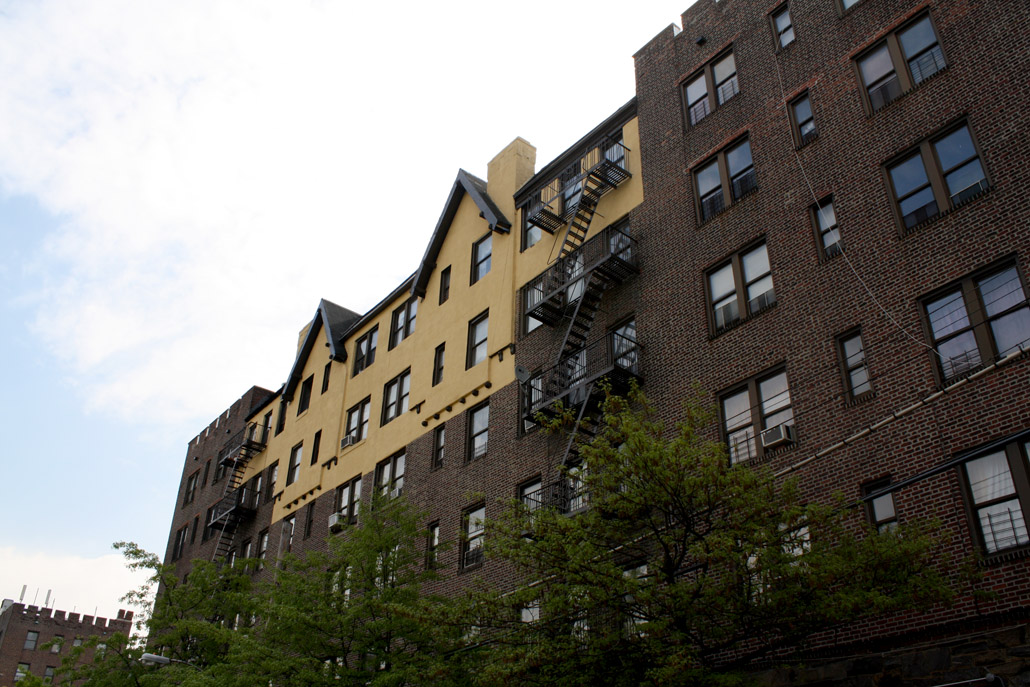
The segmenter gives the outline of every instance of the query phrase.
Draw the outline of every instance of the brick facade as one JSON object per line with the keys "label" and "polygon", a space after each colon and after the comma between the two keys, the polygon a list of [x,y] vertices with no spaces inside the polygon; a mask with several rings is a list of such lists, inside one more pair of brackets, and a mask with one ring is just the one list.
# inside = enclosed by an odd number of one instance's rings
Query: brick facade
{"label": "brick facade", "polygon": [[[93,636],[107,637],[117,633],[128,635],[132,632],[133,611],[119,610],[117,618],[109,619],[16,603],[9,599],[4,601],[0,615],[0,686],[9,687],[15,683],[19,665],[25,665],[34,676],[45,677],[48,668],[56,669],[77,640],[83,640]],[[82,657],[84,661],[91,661],[93,650],[87,650]],[[50,648],[41,648],[56,639],[62,640]],[[30,637],[30,633],[36,633],[34,640]]]}

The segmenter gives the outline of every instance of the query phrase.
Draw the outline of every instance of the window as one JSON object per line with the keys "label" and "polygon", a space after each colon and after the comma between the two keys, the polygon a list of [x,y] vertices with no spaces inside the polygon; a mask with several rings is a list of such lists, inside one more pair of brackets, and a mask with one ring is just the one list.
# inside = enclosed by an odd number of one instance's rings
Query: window
{"label": "window", "polygon": [[[648,621],[643,610],[634,595],[630,593],[625,595],[622,599],[626,615],[624,627],[628,636],[642,636],[641,626]],[[636,581],[637,585],[641,585],[648,575],[648,568],[646,562],[623,570],[623,574],[625,578]]]}
{"label": "window", "polygon": [[[866,498],[867,514],[872,525],[881,533],[893,530],[897,527],[898,522],[893,493],[888,491],[872,498]],[[863,488],[863,495],[867,497],[882,491],[890,486],[891,481],[889,477],[866,484]]]}
{"label": "window", "polygon": [[413,297],[404,304],[394,310],[392,314],[389,348],[392,349],[413,333],[415,329],[418,302],[417,298]]}
{"label": "window", "polygon": [[574,214],[574,209],[578,207],[582,194],[584,180],[581,175],[581,162],[576,162],[569,166],[561,176],[562,186],[562,202],[563,214],[567,216]]}
{"label": "window", "polygon": [[433,438],[433,454],[431,468],[433,470],[441,468],[444,462],[445,443],[446,439],[445,430],[445,425],[442,424],[434,429]]}
{"label": "window", "polygon": [[83,641],[81,638],[77,638],[73,640],[73,647],[77,647],[82,646]]}
{"label": "window", "polygon": [[54,639],[50,647],[50,652],[54,654],[60,653],[63,645],[64,639],[63,635],[55,635]]}
{"label": "window", "polygon": [[280,401],[279,411],[276,424],[275,435],[277,436],[285,429],[285,415],[287,404],[286,400],[284,399]]}
{"label": "window", "polygon": [[960,469],[973,528],[985,553],[992,554],[1005,550],[1030,544],[1024,513],[1024,509],[1030,501],[1030,465],[1028,461],[1030,442],[1025,434],[964,463]]}
{"label": "window", "polygon": [[861,0],[837,0],[840,4],[840,8],[842,11],[846,11],[859,2]]}
{"label": "window", "polygon": [[361,499],[362,477],[359,475],[337,488],[335,503],[336,512],[349,524],[353,524],[357,522],[360,509]]}
{"label": "window", "polygon": [[712,329],[716,334],[732,326],[742,319],[753,316],[772,306],[776,302],[766,244],[764,242],[732,256],[728,262],[707,273],[707,284],[709,295],[709,313]]}
{"label": "window", "polygon": [[323,372],[323,376],[321,388],[321,394],[327,393],[329,386],[330,375],[331,373],[332,361],[326,363]]}
{"label": "window", "polygon": [[429,525],[427,529],[426,559],[425,563],[426,567],[431,569],[437,567],[439,549],[441,541],[440,538],[440,527],[439,522],[434,522]]}
{"label": "window", "polygon": [[875,113],[906,92],[946,67],[946,63],[929,15],[923,16],[892,33],[883,41],[873,47],[857,59],[857,66],[864,88],[865,104],[871,113]]}
{"label": "window", "polygon": [[806,145],[817,137],[817,132],[815,124],[809,95],[806,93],[789,103],[792,129],[795,140],[795,145],[800,148]]}
{"label": "window", "polygon": [[30,670],[30,664],[26,663],[18,663],[16,667],[14,678],[14,682],[19,682],[23,680],[28,674]]}
{"label": "window", "polygon": [[432,386],[436,386],[441,382],[443,378],[445,351],[445,343],[442,343],[436,347],[434,354],[432,381]]}
{"label": "window", "polygon": [[468,341],[466,367],[468,369],[485,360],[487,356],[488,311],[478,316],[469,322],[468,333]]}
{"label": "window", "polygon": [[261,503],[263,493],[262,489],[264,482],[264,473],[259,473],[252,479],[252,487],[251,491],[253,500],[253,508],[257,508]]}
{"label": "window", "polygon": [[187,505],[193,501],[195,496],[197,485],[199,478],[199,470],[187,478],[183,502],[183,506]]}
{"label": "window", "polygon": [[271,501],[274,496],[278,473],[278,461],[277,461],[271,465],[268,470],[268,479],[266,500]]}
{"label": "window", "polygon": [[696,126],[718,106],[722,105],[739,92],[734,56],[731,51],[720,56],[707,65],[697,74],[688,81],[684,87],[684,98],[686,103],[687,117],[690,126]]}
{"label": "window", "polygon": [[192,528],[190,534],[190,544],[192,545],[195,541],[197,532],[200,527],[199,516],[195,516]]}
{"label": "window", "polygon": [[39,632],[35,631],[28,631],[25,639],[23,649],[26,650],[33,650],[36,648],[39,636]]}
{"label": "window", "polygon": [[291,449],[290,458],[286,480],[286,487],[295,482],[298,476],[303,454],[303,444],[299,443]]}
{"label": "window", "polygon": [[589,493],[586,482],[587,468],[586,463],[582,462],[567,468],[564,479],[567,502],[567,512],[573,513],[586,509],[589,504]]}
{"label": "window", "polygon": [[538,243],[542,237],[542,229],[529,221],[530,211],[530,205],[521,208],[521,250],[524,251]]}
{"label": "window", "polygon": [[387,383],[384,387],[383,405],[381,423],[384,425],[408,410],[410,391],[410,368]]}
{"label": "window", "polygon": [[541,479],[536,479],[520,486],[519,491],[519,499],[521,503],[527,511],[532,512],[537,510],[543,506],[543,488]]}
{"label": "window", "polygon": [[380,494],[386,497],[393,498],[403,494],[403,489],[406,457],[404,449],[376,465],[375,485]]}
{"label": "window", "polygon": [[241,557],[244,559],[249,559],[253,553],[251,540],[248,539],[243,542],[241,549],[242,552]]}
{"label": "window", "polygon": [[474,243],[472,253],[471,284],[475,284],[489,273],[491,267],[492,247],[492,234],[487,234],[486,236]]}
{"label": "window", "polygon": [[[755,437],[772,428],[793,427],[793,414],[786,372],[781,370],[765,376],[749,380],[741,387],[722,395],[720,401],[721,418],[724,439],[728,445],[731,465],[762,456],[765,448],[775,448],[764,441],[756,442]],[[792,433],[784,432],[784,437],[790,437]]]}
{"label": "window", "polygon": [[538,277],[538,278],[526,284],[522,289],[523,305],[523,314],[522,331],[524,335],[530,333],[535,330],[543,324],[540,320],[528,314],[537,307],[544,297],[544,277]]}
{"label": "window", "polygon": [[184,549],[189,537],[189,525],[187,524],[178,530],[175,535],[172,552],[172,560],[177,560],[183,556]]}
{"label": "window", "polygon": [[835,210],[832,197],[828,197],[810,208],[820,254],[825,260],[837,255],[841,252],[842,248]]}
{"label": "window", "polygon": [[897,216],[905,230],[938,216],[941,212],[957,208],[988,189],[989,185],[969,128],[964,124],[941,136],[922,142],[915,150],[905,154],[900,161],[888,163],[887,174]]}
{"label": "window", "polygon": [[694,173],[696,199],[698,203],[700,221],[705,222],[721,212],[727,207],[726,197],[736,201],[757,189],[756,175],[753,164],[749,139],[744,140],[723,151],[719,152],[716,157],[701,165]]}
{"label": "window", "polygon": [[520,613],[520,620],[524,623],[530,623],[539,621],[541,613],[540,601],[534,601],[521,608]]}
{"label": "window", "polygon": [[273,411],[270,410],[265,414],[262,427],[262,443],[267,443],[272,429],[272,421]]}
{"label": "window", "polygon": [[202,489],[207,484],[209,475],[210,474],[211,460],[208,460],[205,464],[203,477],[200,484]]}
{"label": "window", "polygon": [[[257,558],[260,560],[266,560],[269,540],[269,531],[266,529],[261,532],[258,537],[258,541]],[[259,571],[264,566],[259,565]]]}
{"label": "window", "polygon": [[928,298],[924,303],[941,374],[944,382],[977,369],[981,364],[1004,356],[1030,340],[1030,313],[1020,275],[1013,264],[999,269],[970,277]]}
{"label": "window", "polygon": [[863,342],[860,331],[856,330],[842,336],[838,340],[842,368],[844,373],[846,390],[853,401],[864,397],[872,391],[864,350]]}
{"label": "window", "polygon": [[315,434],[313,438],[311,453],[310,465],[315,465],[317,462],[320,450],[321,434],[323,433],[319,429]]}
{"label": "window", "polygon": [[[214,507],[212,506],[207,509],[205,516],[204,525],[202,535],[202,542],[206,542],[212,535],[213,531],[210,525],[214,512]],[[174,559],[174,552],[173,557]]]}
{"label": "window", "polygon": [[46,666],[44,673],[44,682],[48,684],[52,682],[55,674],[55,666]]}
{"label": "window", "polygon": [[794,41],[795,37],[788,6],[785,5],[771,15],[772,26],[776,40],[776,45],[778,49],[784,48]]}
{"label": "window", "polygon": [[538,427],[537,423],[532,419],[535,411],[538,410],[543,399],[543,374],[538,372],[532,375],[526,384],[519,389],[522,395],[523,419],[522,429],[523,433],[527,433]]}
{"label": "window", "polygon": [[449,296],[451,276],[451,267],[448,266],[442,270],[440,276],[439,303],[441,305],[448,300]]}
{"label": "window", "polygon": [[485,506],[479,506],[465,512],[463,516],[463,534],[461,567],[468,568],[482,564],[484,559],[483,551],[485,528],[484,524],[485,518]]}
{"label": "window", "polygon": [[351,441],[351,443],[356,443],[367,437],[370,414],[370,397],[367,397],[348,411],[347,430],[347,436]]}
{"label": "window", "polygon": [[468,440],[467,461],[475,460],[486,455],[488,443],[489,419],[489,402],[484,403],[470,410],[468,416]]}
{"label": "window", "polygon": [[305,522],[303,538],[306,539],[311,536],[313,525],[315,503],[313,502],[307,505],[305,516]]}
{"label": "window", "polygon": [[631,318],[611,331],[611,345],[612,359],[616,367],[630,372],[634,374],[638,374],[639,353],[635,321]]}
{"label": "window", "polygon": [[298,416],[309,409],[313,386],[313,375],[311,375],[302,382],[297,409],[297,414]]}
{"label": "window", "polygon": [[280,547],[280,557],[292,551],[293,535],[294,537],[296,516],[292,515],[283,519],[282,524]]}
{"label": "window", "polygon": [[372,364],[375,358],[378,334],[378,326],[375,326],[365,334],[358,339],[355,346],[355,358],[353,375],[357,375]]}

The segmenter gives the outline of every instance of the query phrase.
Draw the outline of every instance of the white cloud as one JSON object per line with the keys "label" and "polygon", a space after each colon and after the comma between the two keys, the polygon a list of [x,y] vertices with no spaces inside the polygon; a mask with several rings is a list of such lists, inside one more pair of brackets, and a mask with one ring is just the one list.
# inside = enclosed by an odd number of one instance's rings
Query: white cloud
{"label": "white cloud", "polygon": [[[633,95],[630,54],[681,12],[678,1],[643,2],[632,19],[621,16],[624,3],[593,4],[592,25],[576,4],[528,2],[517,11],[476,1],[449,4],[176,0],[172,2],[43,2],[7,4],[0,22],[0,192],[31,195],[60,220],[30,269],[37,279],[18,297],[38,305],[34,329],[97,410],[134,419],[177,421],[214,414],[254,383],[275,387],[287,375],[298,331],[323,296],[363,312],[415,269],[459,165],[483,175],[487,160],[518,134],[541,146],[541,164]],[[588,74],[605,73],[597,58],[614,55],[610,75],[556,100],[580,66]],[[599,44],[566,57],[572,31],[581,31]]]}
{"label": "white cloud", "polygon": [[19,601],[23,586],[27,587],[23,603],[43,606],[50,591],[50,608],[109,618],[116,617],[119,609],[128,608],[118,600],[128,591],[139,588],[146,580],[146,573],[127,571],[120,555],[112,554],[94,558],[36,552],[19,551],[9,547],[0,547],[0,598],[9,598]]}

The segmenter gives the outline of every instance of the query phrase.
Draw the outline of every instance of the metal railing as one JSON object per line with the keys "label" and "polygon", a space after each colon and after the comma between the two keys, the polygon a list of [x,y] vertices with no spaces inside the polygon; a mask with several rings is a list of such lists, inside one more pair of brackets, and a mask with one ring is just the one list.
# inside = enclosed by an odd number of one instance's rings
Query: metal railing
{"label": "metal railing", "polygon": [[566,257],[558,259],[537,279],[524,287],[521,295],[525,315],[542,315],[537,318],[547,322],[546,314],[537,311],[548,306],[556,298],[560,299],[562,309],[568,303],[567,289],[576,282],[582,281],[590,271],[608,264],[612,267],[611,274],[614,278],[638,272],[638,258],[637,243],[625,230],[615,227],[607,227]]}
{"label": "metal railing", "polygon": [[691,126],[695,126],[712,112],[707,92],[704,97],[689,108],[689,117]]}
{"label": "metal railing", "polygon": [[258,451],[262,450],[266,445],[270,428],[256,423],[247,423],[244,427],[231,436],[223,446],[218,455],[218,463],[224,463],[230,461],[244,449]]}
{"label": "metal railing", "polygon": [[945,68],[946,64],[941,47],[939,45],[935,45],[909,62],[909,66],[911,71],[914,83],[918,84]]}
{"label": "metal railing", "polygon": [[252,512],[257,508],[260,494],[246,487],[240,487],[228,493],[213,506],[209,526],[220,527],[226,524],[230,515],[235,512],[241,514]]}
{"label": "metal railing", "polygon": [[559,480],[543,486],[538,492],[525,496],[523,503],[528,511],[532,513],[544,508],[554,508],[562,513],[573,513],[589,507],[589,493],[582,481],[572,476],[568,476]]}
{"label": "metal railing", "polygon": [[525,416],[529,417],[563,397],[568,396],[571,402],[580,402],[585,399],[577,397],[576,391],[581,388],[585,391],[585,386],[603,376],[616,374],[612,380],[615,384],[628,383],[630,377],[639,377],[639,348],[636,341],[617,333],[612,333],[560,359],[556,365],[546,370],[529,383],[539,384],[537,392],[524,394],[526,401]]}
{"label": "metal railing", "polygon": [[902,91],[900,83],[896,74],[888,78],[888,80],[877,86],[869,89],[868,94],[872,110],[875,112],[883,108],[901,95]]}

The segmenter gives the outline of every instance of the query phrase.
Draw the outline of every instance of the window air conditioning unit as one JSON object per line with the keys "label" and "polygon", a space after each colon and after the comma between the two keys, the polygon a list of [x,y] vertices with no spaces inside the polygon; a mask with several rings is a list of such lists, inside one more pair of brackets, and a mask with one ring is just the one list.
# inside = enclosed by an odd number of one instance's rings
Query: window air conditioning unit
{"label": "window air conditioning unit", "polygon": [[346,526],[347,522],[346,516],[342,513],[337,512],[330,515],[328,521],[330,531],[334,532],[338,532]]}
{"label": "window air conditioning unit", "polygon": [[735,300],[716,309],[714,313],[715,325],[717,330],[721,330],[733,324],[739,320],[739,311]]}
{"label": "window air conditioning unit", "polygon": [[356,443],[356,439],[354,435],[349,434],[341,439],[340,446],[341,450],[353,445]]}
{"label": "window air conditioning unit", "polygon": [[403,487],[398,487],[393,489],[389,493],[389,498],[393,499],[399,497],[403,492]]}
{"label": "window air conditioning unit", "polygon": [[796,443],[796,432],[793,425],[782,424],[768,429],[762,432],[761,438],[763,449],[768,450]]}

